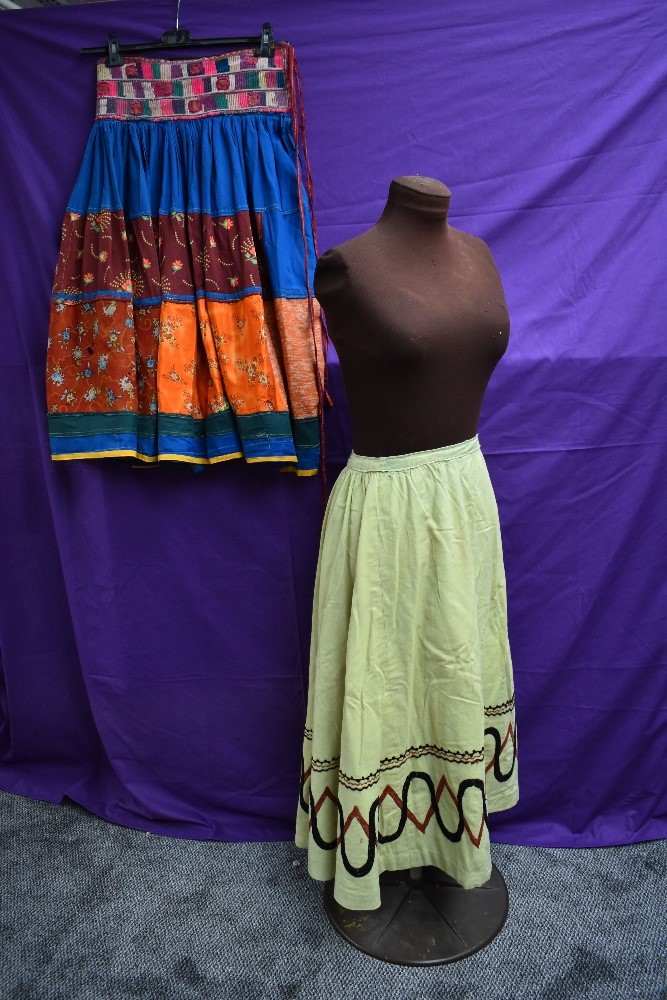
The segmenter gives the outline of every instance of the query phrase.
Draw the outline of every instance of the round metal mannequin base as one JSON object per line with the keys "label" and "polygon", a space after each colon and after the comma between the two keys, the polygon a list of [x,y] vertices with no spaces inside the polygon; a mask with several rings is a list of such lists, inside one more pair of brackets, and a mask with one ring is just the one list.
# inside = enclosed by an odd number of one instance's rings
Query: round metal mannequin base
{"label": "round metal mannequin base", "polygon": [[381,906],[374,910],[350,910],[338,905],[333,896],[333,881],[326,884],[324,891],[325,910],[334,927],[346,941],[366,954],[387,962],[408,966],[437,965],[458,961],[485,947],[501,930],[507,917],[509,902],[507,888],[502,876],[494,864],[489,881],[477,889],[465,889],[438,869],[430,867],[383,873],[380,878],[381,892]]}

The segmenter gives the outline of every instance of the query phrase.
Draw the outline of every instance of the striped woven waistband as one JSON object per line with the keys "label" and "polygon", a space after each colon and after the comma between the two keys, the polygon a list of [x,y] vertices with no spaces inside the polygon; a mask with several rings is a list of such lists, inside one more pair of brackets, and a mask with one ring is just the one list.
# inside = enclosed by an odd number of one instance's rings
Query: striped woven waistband
{"label": "striped woven waistband", "polygon": [[365,472],[392,472],[401,471],[424,465],[455,460],[480,450],[479,440],[477,436],[465,441],[452,445],[434,449],[399,455],[375,457],[358,455],[352,452],[347,464],[347,468]]}
{"label": "striped woven waistband", "polygon": [[286,46],[277,43],[271,56],[257,56],[250,48],[223,55],[192,59],[167,59],[127,58],[121,67],[107,67],[103,60],[97,64],[97,119],[159,120],[189,119],[228,113],[285,112],[291,110],[287,71],[288,55]]}

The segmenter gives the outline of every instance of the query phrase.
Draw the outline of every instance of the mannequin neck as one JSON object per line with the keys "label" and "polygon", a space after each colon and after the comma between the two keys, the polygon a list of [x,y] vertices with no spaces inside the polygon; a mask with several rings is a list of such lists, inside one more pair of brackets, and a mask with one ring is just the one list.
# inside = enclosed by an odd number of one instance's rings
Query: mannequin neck
{"label": "mannequin neck", "polygon": [[390,220],[397,223],[402,220],[407,224],[415,225],[421,222],[434,222],[441,226],[446,225],[451,196],[449,189],[442,183],[432,178],[416,177],[401,177],[391,181],[387,202],[379,221],[385,223]]}

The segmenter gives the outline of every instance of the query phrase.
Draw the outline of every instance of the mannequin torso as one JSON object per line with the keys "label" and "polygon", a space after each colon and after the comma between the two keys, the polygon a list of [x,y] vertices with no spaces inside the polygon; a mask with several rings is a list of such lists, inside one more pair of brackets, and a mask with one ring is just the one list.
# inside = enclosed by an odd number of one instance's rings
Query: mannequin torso
{"label": "mannequin torso", "polygon": [[501,283],[490,252],[481,240],[450,227],[447,218],[451,192],[437,180],[419,177],[402,177],[391,182],[387,205],[378,223],[364,234],[323,254],[318,263],[315,276],[315,293],[325,311],[331,337],[339,355],[351,413],[355,452],[371,456],[394,455],[442,447],[475,437],[484,393],[491,373],[507,347],[509,319]]}

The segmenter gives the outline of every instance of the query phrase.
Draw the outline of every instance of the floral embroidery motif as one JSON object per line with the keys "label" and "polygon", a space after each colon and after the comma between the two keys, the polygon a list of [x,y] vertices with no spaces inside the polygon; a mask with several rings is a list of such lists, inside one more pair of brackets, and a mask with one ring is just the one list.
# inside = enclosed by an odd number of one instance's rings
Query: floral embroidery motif
{"label": "floral embroidery motif", "polygon": [[[55,280],[51,332],[52,346],[48,382],[54,389],[49,400],[50,413],[64,412],[78,406],[95,411],[123,408],[129,399],[137,399],[142,413],[156,412],[158,359],[151,342],[170,352],[158,378],[161,384],[171,386],[169,412],[194,414],[219,413],[229,410],[231,398],[239,411],[254,405],[246,390],[250,387],[274,388],[279,396],[264,398],[261,405],[271,412],[286,408],[286,398],[270,375],[278,343],[268,352],[266,308],[258,294],[247,295],[233,303],[211,302],[198,318],[199,331],[211,348],[204,358],[210,384],[203,384],[199,361],[192,357],[186,315],[195,308],[167,300],[160,306],[135,306],[129,297],[191,296],[194,283],[211,292],[259,288],[258,259],[252,221],[248,213],[215,218],[202,216],[207,246],[216,253],[201,252],[192,263],[202,273],[193,276],[180,253],[187,242],[188,217],[183,213],[132,219],[130,233],[123,213],[105,212],[86,217],[70,212],[64,224],[62,248]],[[139,246],[153,247],[159,242],[162,276],[153,279],[154,257],[139,253]],[[95,385],[80,395],[74,388],[75,381],[93,381]],[[232,355],[226,349],[234,332],[238,345]],[[91,290],[92,298],[82,302],[77,289]],[[111,238],[102,248],[99,239]],[[172,393],[180,386],[180,397]],[[91,241],[91,231],[99,238]]]}

